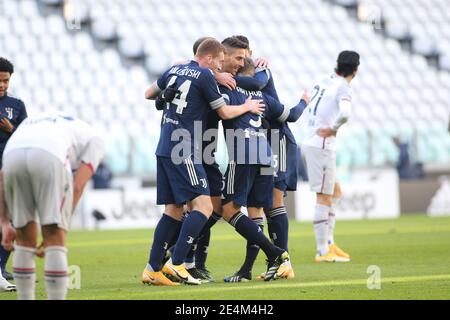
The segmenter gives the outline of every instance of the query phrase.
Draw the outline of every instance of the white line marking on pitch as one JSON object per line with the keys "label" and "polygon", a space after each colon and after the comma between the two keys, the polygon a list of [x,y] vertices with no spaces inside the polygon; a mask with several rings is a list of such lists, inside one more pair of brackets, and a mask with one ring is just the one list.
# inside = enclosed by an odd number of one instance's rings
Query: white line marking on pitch
{"label": "white line marking on pitch", "polygon": [[[241,290],[252,290],[271,289],[277,288],[281,289],[286,288],[301,288],[314,287],[333,286],[356,285],[361,285],[365,286],[367,283],[367,279],[352,279],[348,280],[317,282],[295,283],[283,283],[283,284],[271,282],[265,285],[261,284],[256,286],[246,286],[232,285],[229,287],[224,287],[222,286],[217,288],[211,287],[200,287],[196,288],[188,287],[189,293],[198,292],[232,291]],[[415,276],[393,277],[385,277],[381,279],[382,285],[388,285],[392,282],[403,283],[409,282],[443,280],[450,280],[450,274],[445,274],[441,275],[431,275]],[[181,292],[177,290],[178,291],[165,291],[164,294],[178,294]],[[280,281],[287,281],[285,280],[277,280]]]}
{"label": "white line marking on pitch", "polygon": [[[443,232],[450,232],[450,229],[438,228],[434,229],[415,229],[397,230],[393,233],[386,229],[359,231],[343,231],[338,234],[341,236],[356,236],[379,235],[402,234],[428,233]],[[98,246],[123,245],[129,245],[150,244],[152,239],[138,238],[139,239],[119,240],[110,240],[88,241],[84,241],[69,243],[68,244],[69,249],[72,248],[93,247]],[[244,239],[237,234],[235,235],[212,236],[211,241],[225,241],[242,240]],[[313,233],[305,232],[294,232],[289,235],[289,239],[302,238],[313,238]]]}

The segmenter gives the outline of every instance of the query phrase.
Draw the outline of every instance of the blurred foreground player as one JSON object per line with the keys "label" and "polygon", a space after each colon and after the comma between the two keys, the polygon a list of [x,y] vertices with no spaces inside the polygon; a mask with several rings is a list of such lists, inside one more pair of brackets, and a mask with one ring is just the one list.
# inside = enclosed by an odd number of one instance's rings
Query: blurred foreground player
{"label": "blurred foreground player", "polygon": [[[27,116],[26,109],[24,103],[20,100],[8,95],[8,90],[11,77],[14,72],[14,67],[11,62],[4,58],[0,57],[0,170],[2,166],[2,157],[5,146],[15,129]],[[10,251],[5,250],[0,244],[0,267],[3,277],[7,280],[13,280],[13,275],[6,271],[6,265],[9,259]],[[0,195],[2,192],[2,186],[0,183]],[[1,240],[1,231],[0,233],[0,242]]]}
{"label": "blurred foreground player", "polygon": [[[5,147],[3,171],[5,199],[12,217],[3,216],[2,220],[7,222],[2,225],[4,234],[3,245],[10,251],[13,247],[14,234],[8,221],[11,219],[17,233],[13,268],[19,300],[33,300],[35,296],[35,264],[34,259],[37,252],[38,220],[41,226],[45,256],[45,281],[48,299],[53,300],[61,300],[66,298],[68,281],[67,270],[68,266],[65,240],[71,216],[82,194],[84,187],[94,173],[104,154],[104,149],[102,140],[87,123],[59,113],[49,113],[34,117],[29,117],[19,126]],[[3,215],[8,214],[5,210]]]}
{"label": "blurred foreground player", "polygon": [[338,55],[336,71],[315,85],[310,104],[305,112],[306,116],[301,122],[307,127],[306,137],[302,145],[302,151],[305,157],[310,186],[312,191],[317,194],[317,200],[314,219],[314,229],[316,238],[317,252],[315,262],[350,262],[350,256],[338,247],[334,242],[334,233],[336,206],[341,196],[341,189],[339,184],[336,180],[336,135],[339,128],[348,121],[351,113],[351,106],[352,94],[350,83],[356,75],[359,64],[359,54],[353,51],[343,51]]}

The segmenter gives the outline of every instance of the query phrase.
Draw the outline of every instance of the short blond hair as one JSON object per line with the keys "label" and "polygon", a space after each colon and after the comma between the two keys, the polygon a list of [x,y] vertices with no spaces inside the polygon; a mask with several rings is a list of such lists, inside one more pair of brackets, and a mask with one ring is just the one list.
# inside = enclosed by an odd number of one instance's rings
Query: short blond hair
{"label": "short blond hair", "polygon": [[218,56],[221,52],[225,53],[225,48],[220,42],[215,39],[211,38],[209,38],[202,41],[197,50],[196,57],[203,57],[207,55],[212,55],[214,58]]}

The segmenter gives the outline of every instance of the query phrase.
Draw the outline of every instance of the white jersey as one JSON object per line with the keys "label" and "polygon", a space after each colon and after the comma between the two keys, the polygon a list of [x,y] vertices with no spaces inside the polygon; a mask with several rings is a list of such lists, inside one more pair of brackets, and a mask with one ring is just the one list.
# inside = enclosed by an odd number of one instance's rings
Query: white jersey
{"label": "white jersey", "polygon": [[309,105],[302,115],[301,124],[306,130],[306,135],[303,144],[306,145],[331,150],[336,150],[336,137],[332,136],[327,138],[320,137],[317,133],[318,129],[323,128],[332,127],[338,118],[339,112],[339,103],[343,100],[351,101],[352,97],[352,91],[350,86],[344,78],[336,74],[332,74],[321,80],[314,88]]}
{"label": "white jersey", "polygon": [[30,148],[38,148],[46,151],[54,155],[64,164],[70,164],[71,170],[77,170],[83,161],[86,164],[95,172],[104,155],[104,150],[103,141],[90,125],[80,120],[62,113],[47,113],[37,116],[26,118],[19,126],[9,140],[5,148],[4,156],[10,151],[15,149]]}

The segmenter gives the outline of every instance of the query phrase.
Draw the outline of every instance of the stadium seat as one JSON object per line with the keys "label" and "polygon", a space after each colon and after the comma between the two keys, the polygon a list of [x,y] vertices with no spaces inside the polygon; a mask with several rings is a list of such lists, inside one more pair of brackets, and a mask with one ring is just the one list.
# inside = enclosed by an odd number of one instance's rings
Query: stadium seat
{"label": "stadium seat", "polygon": [[446,71],[450,72],[450,52],[447,52],[443,54],[439,57],[439,64],[440,68]]}
{"label": "stadium seat", "polygon": [[113,41],[117,38],[116,25],[112,21],[104,19],[106,20],[97,19],[99,20],[95,20],[92,24],[92,32],[95,38],[99,40],[107,42],[109,41]]}
{"label": "stadium seat", "polygon": [[119,45],[118,48],[120,53],[125,57],[129,59],[141,59],[145,58],[144,49],[141,43],[138,39],[131,37],[127,37],[129,38],[124,38],[119,41]]}
{"label": "stadium seat", "polygon": [[64,0],[38,0],[44,4],[49,5],[55,6],[64,4]]}

